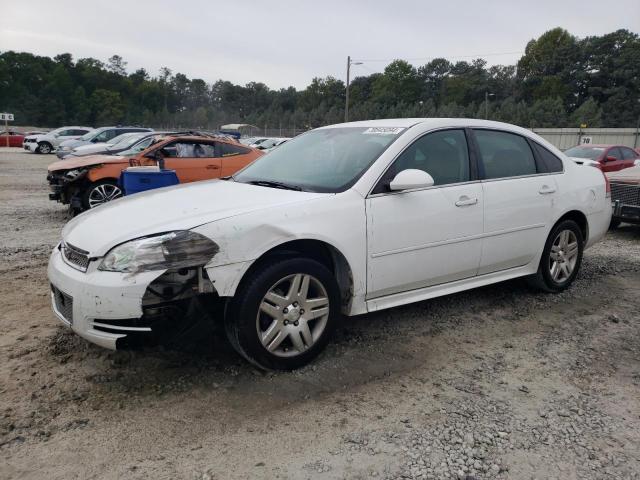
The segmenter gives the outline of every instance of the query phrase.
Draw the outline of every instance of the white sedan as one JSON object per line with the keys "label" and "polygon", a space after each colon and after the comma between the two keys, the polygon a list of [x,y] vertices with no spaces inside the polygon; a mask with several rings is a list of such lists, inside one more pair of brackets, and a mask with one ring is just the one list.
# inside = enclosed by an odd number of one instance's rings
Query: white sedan
{"label": "white sedan", "polygon": [[358,315],[525,276],[541,289],[556,293],[570,286],[578,273],[584,250],[602,238],[612,219],[608,183],[600,170],[575,164],[542,138],[525,129],[503,123],[466,119],[390,119],[342,124],[320,128],[296,137],[229,178],[165,188],[117,200],[76,217],[64,227],[61,243],[53,250],[48,268],[54,313],[82,337],[108,348],[126,348],[150,341],[170,342],[196,322],[221,317],[234,348],[250,362],[267,369],[292,369],[311,361],[327,343],[341,315]]}

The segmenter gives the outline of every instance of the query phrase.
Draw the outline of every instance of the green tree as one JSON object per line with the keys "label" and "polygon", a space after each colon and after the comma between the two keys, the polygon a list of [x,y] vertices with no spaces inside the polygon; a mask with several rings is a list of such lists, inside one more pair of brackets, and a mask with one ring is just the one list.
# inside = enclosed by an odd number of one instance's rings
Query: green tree
{"label": "green tree", "polygon": [[570,122],[573,126],[578,127],[583,124],[585,124],[589,127],[600,127],[601,125],[603,113],[602,109],[593,98],[590,98],[581,105],[570,115]]}
{"label": "green tree", "polygon": [[123,104],[119,93],[102,89],[98,89],[94,91],[89,100],[94,125],[104,125],[117,124],[123,121],[125,114]]}

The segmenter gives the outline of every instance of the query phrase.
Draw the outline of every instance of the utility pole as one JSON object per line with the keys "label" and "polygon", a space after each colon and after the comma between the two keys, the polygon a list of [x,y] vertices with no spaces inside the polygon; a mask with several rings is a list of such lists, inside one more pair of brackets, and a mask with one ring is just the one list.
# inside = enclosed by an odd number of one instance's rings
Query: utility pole
{"label": "utility pole", "polygon": [[346,83],[346,88],[345,111],[345,123],[348,122],[349,110],[349,95],[350,75],[350,69],[351,65],[361,65],[363,62],[352,62],[350,56],[348,56],[347,59]]}
{"label": "utility pole", "polygon": [[495,96],[495,94],[491,93],[490,93],[487,91],[485,91],[485,119],[488,119],[488,113],[489,97],[491,96]]}

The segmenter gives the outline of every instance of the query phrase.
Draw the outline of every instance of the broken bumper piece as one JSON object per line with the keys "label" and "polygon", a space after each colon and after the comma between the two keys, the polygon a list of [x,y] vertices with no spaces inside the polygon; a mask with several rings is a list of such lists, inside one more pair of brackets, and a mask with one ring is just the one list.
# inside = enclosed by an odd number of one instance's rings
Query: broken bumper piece
{"label": "broken bumper piece", "polygon": [[148,285],[164,272],[145,272],[135,275],[127,275],[118,273],[97,271],[97,262],[91,262],[86,272],[74,268],[65,261],[59,248],[56,247],[49,261],[48,274],[51,285],[51,295],[53,310],[58,318],[80,336],[100,346],[111,349],[121,348],[127,344],[127,336],[151,332],[152,327],[143,323],[141,319],[143,315],[142,302]]}

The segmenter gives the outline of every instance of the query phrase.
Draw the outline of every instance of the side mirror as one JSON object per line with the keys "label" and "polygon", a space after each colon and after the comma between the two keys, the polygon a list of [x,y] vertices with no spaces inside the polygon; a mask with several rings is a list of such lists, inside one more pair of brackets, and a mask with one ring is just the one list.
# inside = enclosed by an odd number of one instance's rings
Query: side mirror
{"label": "side mirror", "polygon": [[388,186],[391,191],[398,191],[429,187],[434,185],[434,179],[429,173],[416,169],[407,169],[398,173]]}
{"label": "side mirror", "polygon": [[619,160],[616,157],[609,155],[605,157],[604,161],[607,162]]}

